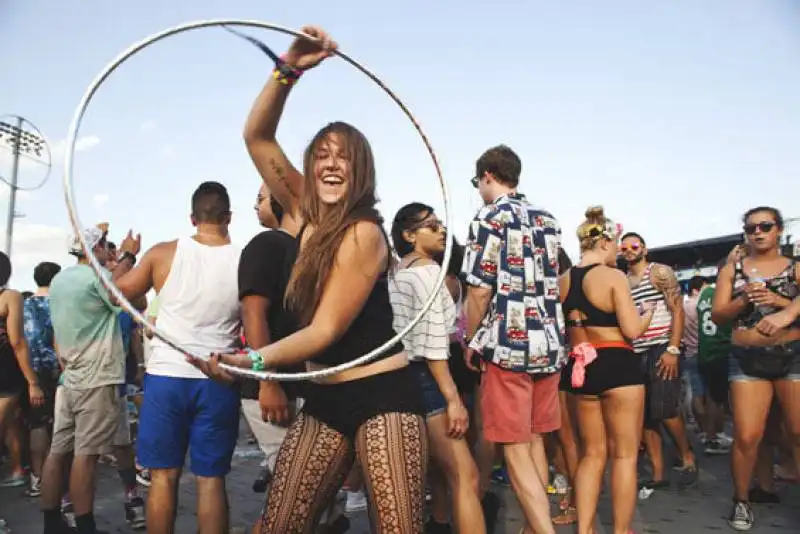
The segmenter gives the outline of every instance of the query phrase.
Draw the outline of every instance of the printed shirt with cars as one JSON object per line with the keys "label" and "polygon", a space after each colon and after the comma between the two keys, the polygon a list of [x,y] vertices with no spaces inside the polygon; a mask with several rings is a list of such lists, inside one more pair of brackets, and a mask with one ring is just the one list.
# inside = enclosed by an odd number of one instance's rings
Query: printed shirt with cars
{"label": "printed shirt with cars", "polygon": [[558,254],[561,238],[561,229],[556,219],[548,212],[532,207],[521,193],[502,196],[481,209],[471,223],[462,270],[469,285],[492,289],[493,294],[488,311],[469,346],[482,354],[482,360],[508,370],[533,374],[546,374],[558,372],[566,361],[564,319],[559,294],[558,271]]}

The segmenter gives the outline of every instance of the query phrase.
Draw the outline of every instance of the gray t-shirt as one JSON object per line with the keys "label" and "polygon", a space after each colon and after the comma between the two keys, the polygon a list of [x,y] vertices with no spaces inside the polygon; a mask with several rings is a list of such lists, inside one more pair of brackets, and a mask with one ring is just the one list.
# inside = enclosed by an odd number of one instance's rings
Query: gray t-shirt
{"label": "gray t-shirt", "polygon": [[92,269],[86,265],[76,265],[60,272],[52,281],[50,288],[50,305],[53,329],[59,357],[64,361],[65,368],[62,377],[64,386],[70,389],[80,390],[125,383],[125,354],[118,319],[119,308],[112,304],[108,293]]}

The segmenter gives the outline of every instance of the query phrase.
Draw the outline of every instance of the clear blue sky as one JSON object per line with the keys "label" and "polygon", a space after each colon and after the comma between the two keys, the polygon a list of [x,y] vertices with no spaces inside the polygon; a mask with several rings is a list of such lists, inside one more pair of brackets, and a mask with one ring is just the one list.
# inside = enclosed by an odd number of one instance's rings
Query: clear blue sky
{"label": "clear blue sky", "polygon": [[[132,2],[0,1],[0,114],[19,113],[35,123],[50,140],[56,159],[50,182],[41,190],[19,196],[18,209],[26,215],[15,226],[12,287],[32,288],[31,268],[42,259],[71,263],[65,253],[69,230],[62,190],[63,141],[75,107],[87,86],[105,64],[133,42],[176,23],[205,18],[255,18],[293,27],[312,22],[326,27],[344,50],[377,72],[410,106],[428,132],[441,159],[452,197],[454,232],[462,238],[479,201],[468,183],[481,150],[498,143],[509,143],[523,158],[522,192],[562,220],[568,252],[576,253],[574,230],[588,204],[604,204],[609,215],[657,245],[738,231],[740,214],[753,204],[774,204],[790,216],[800,215],[800,3],[787,1],[716,0],[659,2],[623,1],[533,1],[343,2],[246,0],[174,2],[147,0]],[[190,193],[201,181],[211,179],[228,185],[234,204],[233,238],[243,245],[258,229],[252,209],[259,181],[240,140],[244,118],[272,65],[251,46],[218,29],[186,33],[152,46],[126,63],[98,93],[84,124],[76,169],[77,194],[84,224],[109,220],[116,241],[129,226],[141,231],[146,246],[192,232],[188,219]],[[441,203],[431,163],[411,126],[392,102],[364,77],[337,59],[306,75],[292,96],[279,135],[295,163],[313,132],[330,120],[349,121],[367,133],[377,157],[382,211],[388,219],[406,201]],[[265,31],[258,36],[281,52],[289,38]],[[0,218],[4,227],[8,188],[1,185]],[[34,181],[36,170],[23,168],[22,183]],[[7,154],[0,154],[0,172],[8,176]]]}

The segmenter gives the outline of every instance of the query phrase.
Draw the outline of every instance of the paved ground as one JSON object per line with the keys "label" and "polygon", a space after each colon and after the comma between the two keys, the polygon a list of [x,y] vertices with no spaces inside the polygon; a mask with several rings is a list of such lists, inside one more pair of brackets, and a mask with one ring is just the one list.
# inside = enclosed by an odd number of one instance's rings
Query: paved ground
{"label": "paved ground", "polygon": [[[666,534],[691,534],[717,531],[732,532],[724,519],[729,511],[731,487],[728,471],[728,456],[701,458],[701,475],[698,487],[684,492],[670,491],[656,494],[639,504],[634,528],[637,533]],[[263,505],[263,496],[254,494],[251,488],[252,481],[258,470],[259,458],[250,454],[253,448],[242,440],[228,483],[235,532],[246,532]],[[752,532],[760,534],[780,534],[800,531],[800,485],[778,487],[783,504],[774,506],[757,506],[756,511],[757,522]],[[131,533],[124,520],[121,486],[113,469],[103,465],[97,494],[96,515],[99,527],[114,533]],[[33,534],[41,532],[41,517],[35,501],[24,497],[22,489],[0,489],[0,517],[5,518],[17,534]],[[181,489],[179,515],[176,534],[196,533],[194,487],[190,476],[185,476]],[[521,526],[521,516],[515,498],[505,488],[497,488],[503,497],[504,506],[501,510],[496,534],[517,534]],[[604,494],[600,509],[601,523],[598,534],[610,533],[610,514],[608,496]],[[369,529],[365,513],[352,518],[351,534],[367,534]],[[561,527],[558,534],[573,532],[572,527]]]}

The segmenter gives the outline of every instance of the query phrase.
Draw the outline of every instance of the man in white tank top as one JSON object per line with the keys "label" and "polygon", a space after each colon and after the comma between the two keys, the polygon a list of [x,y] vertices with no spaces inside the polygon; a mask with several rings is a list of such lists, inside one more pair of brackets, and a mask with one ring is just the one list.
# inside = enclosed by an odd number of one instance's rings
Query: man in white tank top
{"label": "man in white tank top", "polygon": [[[197,525],[200,533],[228,532],[228,509],[225,484],[238,434],[240,399],[237,390],[209,379],[187,361],[184,355],[155,336],[151,342],[144,384],[145,394],[140,413],[137,449],[139,463],[151,472],[152,482],[148,497],[147,531],[156,534],[173,532],[177,505],[177,486],[188,450],[191,469],[197,478],[197,515],[203,520]],[[240,319],[237,278],[240,249],[231,243],[228,231],[231,217],[229,196],[224,186],[215,182],[205,182],[193,193],[191,220],[197,231],[193,236],[157,244],[144,255],[139,265],[118,281],[118,287],[129,298],[145,294],[153,287],[159,297],[158,326],[191,353],[202,355],[234,351],[239,345]]]}

